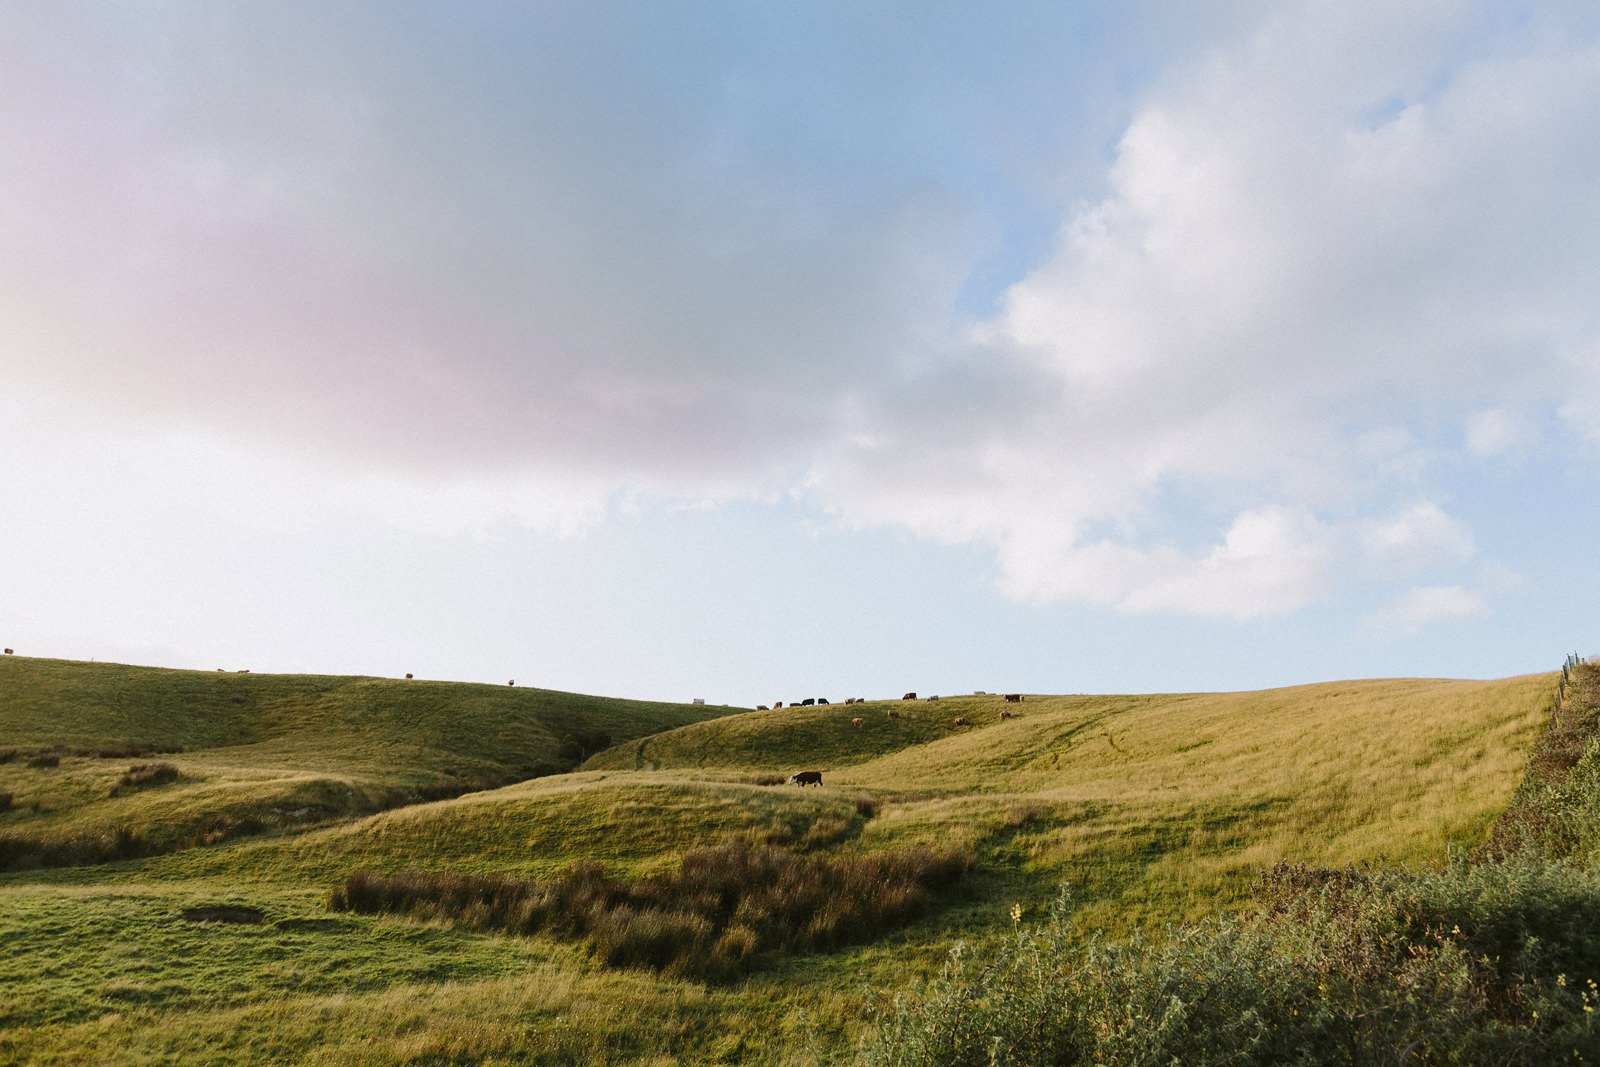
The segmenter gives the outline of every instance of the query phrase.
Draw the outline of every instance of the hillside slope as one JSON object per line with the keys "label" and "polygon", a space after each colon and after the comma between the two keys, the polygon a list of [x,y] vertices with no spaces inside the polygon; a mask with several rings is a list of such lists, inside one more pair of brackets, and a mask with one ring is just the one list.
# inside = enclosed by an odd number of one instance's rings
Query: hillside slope
{"label": "hillside slope", "polygon": [[[1532,741],[1549,718],[1555,674],[1480,682],[1416,679],[1345,682],[1246,693],[1029,697],[1018,706],[990,697],[784,709],[710,718],[705,707],[628,702],[494,686],[452,686],[368,678],[271,678],[0,659],[0,745],[68,750],[54,767],[0,762],[0,789],[16,796],[0,817],[0,845],[52,840],[81,852],[49,867],[27,857],[0,876],[0,934],[15,951],[0,964],[0,1059],[43,1063],[238,1062],[364,1063],[817,1063],[851,1047],[876,1000],[938,970],[953,944],[1003,944],[1071,884],[1079,928],[1116,936],[1238,906],[1259,871],[1281,859],[1338,865],[1384,856],[1418,866],[1437,864],[1449,846],[1474,846],[1513,792]],[[933,847],[962,851],[974,864],[960,891],[905,925],[850,947],[774,955],[740,983],[712,986],[646,970],[618,971],[568,939],[487,932],[440,914],[425,920],[329,913],[324,902],[359,869],[549,880],[587,863],[617,878],[655,878],[700,848],[732,842],[781,847],[810,861]],[[577,770],[446,796],[561,752],[563,738],[578,731],[609,732],[618,743]],[[212,744],[178,753],[104,758],[70,752],[163,739]],[[262,922],[234,928],[180,921],[184,908],[253,908]],[[97,854],[87,846],[129,826],[168,836],[149,849]],[[118,788],[130,764],[171,760],[177,781]],[[774,783],[803,768],[825,773],[820,789]]]}
{"label": "hillside slope", "polygon": [[[0,790],[12,794],[11,811],[0,815],[0,868],[38,862],[76,862],[155,852],[258,830],[479,789],[570,769],[584,756],[606,745],[703,719],[726,709],[604,698],[532,688],[360,677],[239,674],[2,657],[0,672]],[[131,766],[170,765],[177,780],[127,786]],[[62,842],[60,848],[33,847],[46,839]]]}

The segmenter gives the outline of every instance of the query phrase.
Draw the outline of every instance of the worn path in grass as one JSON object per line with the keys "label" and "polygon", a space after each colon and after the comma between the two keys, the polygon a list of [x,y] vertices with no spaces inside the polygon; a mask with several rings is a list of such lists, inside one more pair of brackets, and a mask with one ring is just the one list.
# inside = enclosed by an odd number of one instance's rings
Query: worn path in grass
{"label": "worn path in grass", "polygon": [[[83,748],[162,741],[218,746],[168,756],[185,777],[113,798],[107,791],[131,760],[68,756],[54,769],[0,763],[0,789],[17,792],[0,830],[202,816],[244,796],[258,809],[297,803],[290,781],[415,800],[416,786],[507,773],[550,754],[571,731],[607,729],[620,743],[577,771],[309,826],[280,818],[267,832],[123,863],[0,874],[0,930],[12,951],[0,969],[0,1058],[60,1062],[587,1063],[720,1062],[807,1063],[847,1045],[873,990],[891,991],[938,964],[953,940],[992,937],[1009,927],[1011,905],[1040,909],[1065,879],[1082,905],[1081,921],[1113,929],[1192,916],[1236,900],[1257,868],[1279,857],[1337,864],[1385,855],[1412,863],[1436,862],[1449,842],[1471,846],[1506,802],[1553,691],[1550,675],[1493,681],[1380,680],[1233,694],[1029,697],[1019,706],[991,696],[801,708],[706,719],[707,708],[614,701],[529,690],[366,679],[297,679],[49,665],[49,686],[12,705],[17,673],[0,679],[1,746]],[[748,980],[723,988],[601,969],[569,944],[325,912],[324,893],[356,867],[542,875],[589,858],[622,875],[668,868],[689,849],[733,838],[824,851],[963,844],[980,863],[965,898],[866,947],[777,961]],[[267,921],[247,928],[183,923],[182,908],[208,905],[259,907]],[[805,768],[825,771],[821,789],[757,784]]]}

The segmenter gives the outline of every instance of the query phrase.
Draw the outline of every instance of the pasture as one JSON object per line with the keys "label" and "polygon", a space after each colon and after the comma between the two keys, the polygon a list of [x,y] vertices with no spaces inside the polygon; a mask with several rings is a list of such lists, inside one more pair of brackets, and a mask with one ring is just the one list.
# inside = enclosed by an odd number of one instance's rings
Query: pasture
{"label": "pasture", "polygon": [[[385,679],[216,674],[4,657],[0,667],[0,793],[11,797],[0,817],[0,1059],[25,1063],[807,1063],[850,1060],[856,1039],[915,976],[935,974],[956,941],[980,944],[1008,935],[1017,915],[1042,915],[1063,881],[1072,884],[1080,925],[1119,935],[1236,906],[1260,869],[1280,860],[1337,865],[1376,857],[1435,866],[1450,848],[1476,846],[1517,785],[1530,745],[1550,713],[1552,674],[1488,681],[1413,679],[1341,682],[1248,693],[1099,696],[954,697],[739,712],[514,688]],[[356,871],[506,878],[546,885],[586,863],[622,887],[683,885],[686,856],[732,844],[819,864],[927,849],[958,850],[971,864],[960,884],[865,934],[766,954],[724,978],[606,963],[586,942],[548,932],[512,933],[473,919],[471,901],[423,916],[330,909],[329,901]],[[188,922],[185,909],[232,908],[259,913],[259,923]],[[803,769],[824,772],[820,789],[773,784]]]}

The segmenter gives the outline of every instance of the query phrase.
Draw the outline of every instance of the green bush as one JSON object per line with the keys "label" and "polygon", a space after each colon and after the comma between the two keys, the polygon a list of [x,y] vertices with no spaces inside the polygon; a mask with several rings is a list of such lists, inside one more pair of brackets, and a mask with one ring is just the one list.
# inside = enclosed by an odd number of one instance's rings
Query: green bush
{"label": "green bush", "polygon": [[578,863],[544,882],[503,876],[403,871],[390,875],[358,870],[330,894],[328,905],[335,910],[408,915],[424,919],[446,919],[479,929],[499,929],[524,934],[543,932],[587,943],[598,959],[610,966],[646,968],[713,979],[730,977],[757,965],[764,954],[779,951],[811,951],[867,940],[920,915],[964,878],[972,862],[965,853],[912,849],[840,856],[800,855],[781,848],[736,842],[689,852],[674,872],[636,880],[610,878],[597,863]]}
{"label": "green bush", "polygon": [[1339,870],[1279,864],[1256,880],[1253,910],[1119,943],[1071,930],[1065,895],[1043,927],[1019,930],[1000,949],[979,963],[957,950],[940,979],[890,1005],[859,1051],[869,1067],[1000,1065],[1310,1065],[1485,1064],[1530,1066],[1600,1059],[1600,867],[1600,672],[1580,664],[1571,673],[1567,699],[1531,755],[1522,787],[1479,854],[1436,871],[1372,867]]}

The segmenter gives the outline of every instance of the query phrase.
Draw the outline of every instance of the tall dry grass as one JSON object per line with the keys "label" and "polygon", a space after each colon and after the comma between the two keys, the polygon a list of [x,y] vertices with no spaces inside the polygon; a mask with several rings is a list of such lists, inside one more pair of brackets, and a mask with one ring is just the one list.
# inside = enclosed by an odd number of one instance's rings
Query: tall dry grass
{"label": "tall dry grass", "polygon": [[586,943],[602,963],[618,967],[644,967],[675,974],[720,980],[745,972],[771,952],[811,952],[867,940],[919,916],[961,881],[973,862],[965,853],[912,849],[836,856],[799,854],[780,848],[737,841],[689,852],[674,872],[640,879],[612,878],[596,863],[581,863],[542,881],[491,875],[357,871],[329,895],[329,906],[335,910],[397,914],[524,934],[545,933]]}

